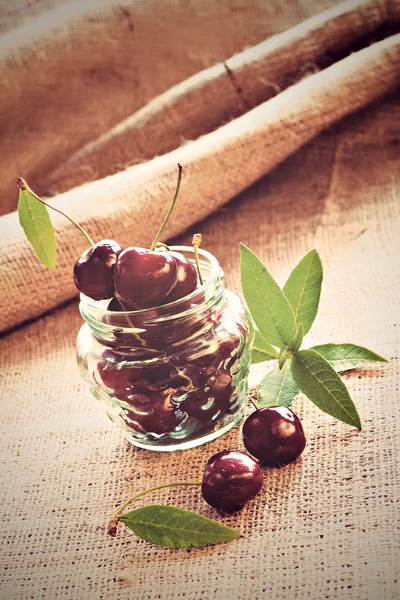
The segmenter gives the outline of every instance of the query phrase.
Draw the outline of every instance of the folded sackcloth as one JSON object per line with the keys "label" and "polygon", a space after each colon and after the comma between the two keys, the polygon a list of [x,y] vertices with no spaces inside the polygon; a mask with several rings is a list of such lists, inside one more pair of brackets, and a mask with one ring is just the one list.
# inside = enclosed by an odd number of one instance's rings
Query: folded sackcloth
{"label": "folded sackcloth", "polygon": [[[58,165],[49,165],[42,178],[43,190],[56,194],[51,202],[78,220],[94,239],[117,238],[121,245],[148,245],[173,193],[176,181],[176,166],[179,161],[185,169],[178,206],[166,232],[166,238],[177,234],[214,211],[265,174],[318,133],[346,115],[365,106],[393,89],[400,81],[400,35],[396,33],[400,18],[399,3],[378,1],[372,2],[346,2],[194,76],[169,90]],[[2,282],[0,301],[0,330],[4,331],[27,319],[35,317],[78,294],[71,278],[72,265],[85,246],[85,239],[70,223],[57,214],[51,215],[56,228],[59,250],[57,271],[48,271],[38,263],[19,225],[16,212],[1,217],[0,262]],[[5,61],[2,68],[16,68]]]}

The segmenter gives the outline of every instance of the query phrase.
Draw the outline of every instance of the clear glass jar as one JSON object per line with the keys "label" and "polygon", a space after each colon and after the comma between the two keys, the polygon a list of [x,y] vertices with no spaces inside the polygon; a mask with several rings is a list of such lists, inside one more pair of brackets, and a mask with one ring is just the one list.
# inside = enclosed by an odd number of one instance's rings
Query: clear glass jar
{"label": "clear glass jar", "polygon": [[[156,308],[121,312],[108,310],[109,301],[95,301],[81,294],[80,311],[86,322],[79,332],[77,342],[77,357],[82,376],[88,382],[93,395],[105,403],[108,416],[122,429],[127,439],[137,447],[163,451],[191,448],[216,438],[226,432],[241,419],[247,391],[247,379],[250,363],[250,353],[254,332],[251,319],[238,296],[223,287],[223,272],[214,256],[200,248],[199,255],[201,272],[205,283],[186,298]],[[172,247],[194,263],[193,247]]]}

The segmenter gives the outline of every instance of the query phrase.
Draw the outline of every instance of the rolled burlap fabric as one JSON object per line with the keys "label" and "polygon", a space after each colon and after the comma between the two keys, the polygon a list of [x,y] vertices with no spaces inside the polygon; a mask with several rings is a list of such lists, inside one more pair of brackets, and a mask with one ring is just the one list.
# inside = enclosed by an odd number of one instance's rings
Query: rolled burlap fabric
{"label": "rolled burlap fabric", "polygon": [[[41,184],[54,194],[91,180],[100,178],[116,172],[136,161],[142,161],[168,152],[179,146],[183,140],[193,140],[212,131],[278,94],[304,76],[315,73],[355,51],[367,46],[400,26],[400,3],[391,1],[378,3],[374,0],[351,0],[313,17],[288,31],[273,37],[189,78],[151,101],[141,109],[81,149],[47,176]],[[346,104],[346,97],[342,90],[343,99]]]}
{"label": "rolled burlap fabric", "polygon": [[[386,93],[398,83],[400,71],[400,35],[396,34],[367,47],[306,78],[220,128],[163,156],[129,168],[114,175],[79,186],[54,198],[54,205],[73,216],[95,239],[116,237],[123,246],[136,245],[145,246],[150,243],[155,223],[166,209],[174,192],[176,163],[183,164],[185,176],[178,207],[171,223],[165,233],[166,237],[176,235],[218,208],[273,168],[323,129],[349,113],[364,106]],[[86,247],[79,231],[58,214],[54,218],[59,248],[57,272],[48,271],[37,262],[19,225],[17,213],[1,217],[1,228],[8,234],[1,239],[1,268],[4,284],[1,291],[0,329],[4,331],[24,320],[35,317],[76,295],[71,275],[71,268],[78,253]]]}

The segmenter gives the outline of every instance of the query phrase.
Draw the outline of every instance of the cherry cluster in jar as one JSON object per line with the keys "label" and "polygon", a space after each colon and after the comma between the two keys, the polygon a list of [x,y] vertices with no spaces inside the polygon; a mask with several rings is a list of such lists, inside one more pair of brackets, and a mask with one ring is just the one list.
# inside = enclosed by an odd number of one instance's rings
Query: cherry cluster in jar
{"label": "cherry cluster in jar", "polygon": [[[177,199],[183,170],[180,165],[175,195],[166,216],[150,248],[129,247],[124,249],[114,240],[100,240],[84,252],[74,265],[74,282],[80,292],[96,301],[109,300],[108,310],[114,312],[129,311],[128,322],[132,328],[132,347],[127,349],[129,333],[125,334],[125,353],[117,347],[103,351],[101,360],[97,365],[97,373],[109,395],[124,403],[123,420],[135,434],[155,436],[174,433],[184,422],[192,432],[189,436],[196,437],[208,428],[210,422],[220,416],[229,415],[235,402],[231,368],[241,357],[247,332],[241,330],[236,333],[228,332],[221,323],[204,323],[206,318],[201,311],[191,310],[204,301],[204,293],[194,298],[192,293],[203,283],[197,252],[201,242],[200,234],[194,234],[193,241],[196,266],[179,252],[171,250],[159,240]],[[178,310],[190,312],[190,316],[159,323],[163,306],[181,300]],[[181,339],[183,329],[186,337],[194,336],[202,328],[202,351],[195,354]],[[136,349],[138,335],[135,331],[140,332],[143,356]],[[179,345],[179,351],[174,352],[169,361],[164,360],[165,355]],[[155,353],[151,364],[145,364],[149,350]],[[114,325],[116,317],[109,317]]]}
{"label": "cherry cluster in jar", "polygon": [[[183,346],[182,352],[168,362],[161,360],[141,365],[131,361],[131,357],[112,350],[105,351],[97,367],[98,374],[111,395],[124,403],[124,419],[130,429],[139,434],[170,434],[177,430],[181,424],[191,425],[192,433],[188,433],[188,439],[199,436],[217,416],[228,414],[231,409],[234,386],[230,367],[240,358],[242,344],[239,336],[227,333],[227,338],[210,347],[210,352],[197,357],[190,357]],[[156,340],[152,339],[152,345],[156,346]],[[210,337],[215,334],[211,330]]]}
{"label": "cherry cluster in jar", "polygon": [[229,513],[241,510],[247,502],[254,498],[262,488],[264,477],[262,467],[282,467],[296,460],[302,453],[306,444],[305,434],[300,420],[296,414],[289,408],[281,406],[272,406],[255,410],[245,421],[242,430],[243,443],[249,454],[243,451],[224,450],[216,454],[209,459],[204,470],[201,489],[204,500],[213,507],[223,512]]}

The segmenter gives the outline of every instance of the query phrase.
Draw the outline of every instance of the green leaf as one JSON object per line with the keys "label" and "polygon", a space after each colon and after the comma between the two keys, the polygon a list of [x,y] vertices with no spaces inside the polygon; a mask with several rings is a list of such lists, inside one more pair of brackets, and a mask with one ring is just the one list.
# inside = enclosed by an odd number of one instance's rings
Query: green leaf
{"label": "green leaf", "polygon": [[43,204],[28,191],[21,189],[19,194],[18,209],[19,221],[29,241],[38,257],[44,265],[50,269],[56,268],[56,243],[54,229],[49,216],[46,206]]}
{"label": "green leaf", "polygon": [[329,343],[315,346],[312,349],[316,351],[329,361],[329,362],[337,372],[341,372],[349,370],[375,362],[387,362],[387,360],[367,348],[348,343],[338,344]]}
{"label": "green leaf", "polygon": [[275,368],[262,380],[257,389],[258,403],[259,407],[274,406],[280,406],[291,407],[295,400],[299,392],[299,388],[293,379],[290,369],[290,361],[286,361],[281,370],[279,368]]}
{"label": "green leaf", "polygon": [[236,531],[217,522],[202,516],[194,512],[170,506],[160,505],[152,505],[136,509],[121,516],[119,520],[123,522],[137,535],[141,538],[156,545],[174,548],[181,548],[202,547],[232,540],[239,538],[241,534]]}
{"label": "green leaf", "polygon": [[296,319],[297,324],[302,324],[304,328],[304,335],[309,331],[317,313],[319,303],[323,273],[321,261],[317,251],[312,249],[299,263],[292,272],[283,288],[283,291],[291,305]]}
{"label": "green leaf", "polygon": [[278,367],[280,371],[283,367],[286,361],[292,356],[292,352],[286,347],[285,347],[281,349],[278,359]]}
{"label": "green leaf", "polygon": [[256,255],[244,245],[240,243],[241,269],[241,281],[243,294],[254,321],[258,329],[269,343],[280,348],[291,344],[295,338],[297,329],[293,311],[283,292]]}
{"label": "green leaf", "polygon": [[323,411],[337,419],[361,429],[361,422],[355,406],[344,383],[330,364],[324,357],[314,350],[310,349],[300,351],[292,357],[292,374],[295,381],[302,392],[315,404]]}
{"label": "green leaf", "polygon": [[254,342],[252,348],[252,353],[251,360],[252,364],[254,364],[270,360],[277,359],[279,355],[275,348],[269,343],[259,331],[256,331]]}
{"label": "green leaf", "polygon": [[301,346],[304,336],[304,328],[302,324],[300,323],[298,327],[298,330],[295,338],[291,345],[290,350],[294,353],[298,352]]}

